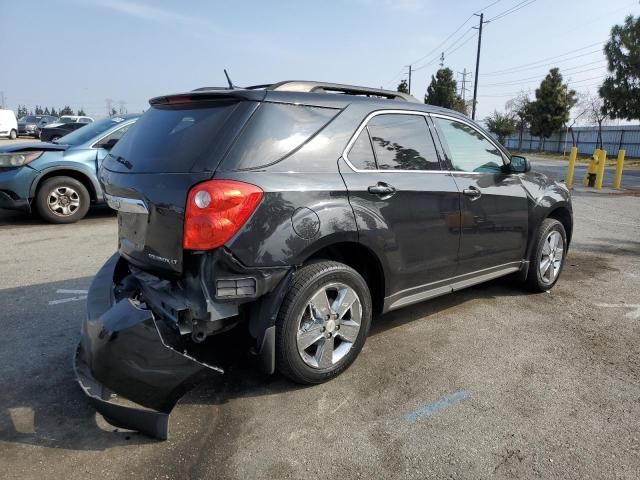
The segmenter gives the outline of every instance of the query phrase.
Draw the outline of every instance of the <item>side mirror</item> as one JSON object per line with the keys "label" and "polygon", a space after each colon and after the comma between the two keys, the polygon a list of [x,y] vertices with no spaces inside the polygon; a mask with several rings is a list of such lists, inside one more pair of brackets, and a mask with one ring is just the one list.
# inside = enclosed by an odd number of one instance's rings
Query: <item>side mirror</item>
{"label": "side mirror", "polygon": [[108,142],[102,143],[97,145],[98,148],[101,148],[109,151],[110,150],[117,144],[118,140],[119,139],[113,138],[106,141]]}
{"label": "side mirror", "polygon": [[531,171],[531,166],[530,161],[525,157],[515,155],[511,157],[510,164],[510,168],[511,172],[516,173],[525,173]]}

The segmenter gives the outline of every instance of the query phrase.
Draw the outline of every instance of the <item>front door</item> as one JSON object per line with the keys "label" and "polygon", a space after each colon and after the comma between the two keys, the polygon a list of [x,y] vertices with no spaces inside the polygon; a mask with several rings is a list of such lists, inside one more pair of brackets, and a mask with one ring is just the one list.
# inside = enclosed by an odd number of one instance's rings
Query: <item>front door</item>
{"label": "front door", "polygon": [[456,269],[460,233],[459,228],[460,219],[458,190],[451,174],[442,168],[425,115],[421,113],[393,113],[381,111],[376,113],[357,131],[340,163],[340,170],[348,189],[350,202],[356,215],[360,241],[381,257],[387,274],[387,308],[394,308],[411,298],[415,300],[426,292],[438,287],[438,282],[451,277]]}
{"label": "front door", "polygon": [[461,237],[458,276],[496,267],[515,268],[517,263],[524,259],[527,239],[528,221],[528,199],[517,174],[511,173],[508,167],[508,158],[494,142],[470,123],[442,115],[433,114],[432,117],[447,157],[447,162],[461,194]]}

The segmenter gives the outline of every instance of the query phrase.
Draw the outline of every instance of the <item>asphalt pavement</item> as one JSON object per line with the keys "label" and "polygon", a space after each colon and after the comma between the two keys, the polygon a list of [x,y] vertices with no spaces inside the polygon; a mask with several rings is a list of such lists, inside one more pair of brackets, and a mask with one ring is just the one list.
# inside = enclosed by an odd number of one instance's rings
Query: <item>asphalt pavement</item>
{"label": "asphalt pavement", "polygon": [[548,294],[529,294],[505,278],[375,318],[371,334],[359,358],[344,374],[326,384],[302,388],[277,375],[270,378],[256,372],[243,354],[231,352],[226,362],[227,373],[189,393],[176,407],[170,421],[170,439],[162,442],[109,426],[89,405],[73,378],[71,363],[85,309],[84,297],[93,275],[116,248],[116,219],[108,208],[93,209],[86,219],[74,225],[43,225],[36,217],[0,212],[0,382],[0,474],[3,479],[98,478],[180,479],[327,478],[461,478],[640,478],[640,211],[637,197],[625,195],[594,195],[577,192],[574,196],[576,228],[567,263],[557,286]]}

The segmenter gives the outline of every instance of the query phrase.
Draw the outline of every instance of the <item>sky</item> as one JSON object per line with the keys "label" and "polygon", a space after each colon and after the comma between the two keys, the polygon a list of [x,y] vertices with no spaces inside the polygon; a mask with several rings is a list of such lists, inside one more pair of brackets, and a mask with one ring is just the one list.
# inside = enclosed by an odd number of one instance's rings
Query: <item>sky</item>
{"label": "sky", "polygon": [[[488,23],[484,25],[479,73],[477,119],[482,119],[494,110],[503,111],[505,102],[522,90],[533,92],[550,67],[558,66],[571,87],[579,92],[596,91],[606,72],[606,61],[601,49],[613,24],[622,23],[627,14],[640,15],[639,0],[393,0],[257,1],[73,0],[0,0],[0,88],[8,108],[43,106],[82,108],[95,117],[106,115],[106,99],[111,99],[117,109],[121,100],[130,114],[148,108],[148,99],[158,95],[191,90],[198,87],[226,85],[223,69],[227,68],[234,83],[240,86],[275,82],[287,79],[327,81],[393,89],[407,76],[408,65],[413,64],[412,94],[422,100],[431,77],[439,67],[441,51],[445,52],[444,65],[456,72],[474,72],[476,59],[478,17],[473,14],[482,10]],[[468,74],[469,88],[474,76]]]}

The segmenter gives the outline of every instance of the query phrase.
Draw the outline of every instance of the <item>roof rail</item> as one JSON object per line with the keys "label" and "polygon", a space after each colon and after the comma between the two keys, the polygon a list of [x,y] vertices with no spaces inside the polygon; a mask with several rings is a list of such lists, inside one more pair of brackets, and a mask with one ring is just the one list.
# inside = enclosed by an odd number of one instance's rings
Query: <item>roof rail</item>
{"label": "roof rail", "polygon": [[381,97],[394,100],[400,100],[420,103],[415,97],[405,93],[388,90],[332,83],[311,81],[283,81],[267,86],[258,86],[275,91],[308,92],[313,92],[320,93],[324,92],[331,93],[340,93],[350,95],[360,95],[376,97]]}

